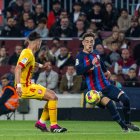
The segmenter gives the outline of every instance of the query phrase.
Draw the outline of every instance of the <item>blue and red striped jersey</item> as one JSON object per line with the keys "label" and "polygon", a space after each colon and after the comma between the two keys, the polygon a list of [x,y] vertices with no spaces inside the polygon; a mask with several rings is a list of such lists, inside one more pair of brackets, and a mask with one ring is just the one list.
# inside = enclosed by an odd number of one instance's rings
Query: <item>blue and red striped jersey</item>
{"label": "blue and red striped jersey", "polygon": [[[84,75],[88,89],[89,90],[94,90],[101,91],[106,87],[110,85],[110,83],[106,78],[104,74],[107,70],[104,64],[100,59],[100,56],[95,52],[91,52],[93,53],[88,54],[82,51],[77,55],[76,60],[75,67],[76,65],[76,71],[78,75]],[[92,61],[95,57],[99,60],[98,61],[93,67]]]}

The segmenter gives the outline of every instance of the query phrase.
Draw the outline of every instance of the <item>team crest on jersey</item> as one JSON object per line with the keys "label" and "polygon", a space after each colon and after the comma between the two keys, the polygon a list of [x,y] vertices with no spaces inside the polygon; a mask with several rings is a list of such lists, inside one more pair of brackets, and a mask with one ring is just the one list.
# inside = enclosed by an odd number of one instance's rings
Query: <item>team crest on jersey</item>
{"label": "team crest on jersey", "polygon": [[76,66],[79,65],[79,61],[80,60],[76,59],[76,63],[75,64]]}
{"label": "team crest on jersey", "polygon": [[22,59],[21,63],[23,64],[27,64],[25,63],[29,60],[27,58],[23,58],[25,59]]}
{"label": "team crest on jersey", "polygon": [[38,94],[42,94],[42,90],[40,88],[38,91]]}
{"label": "team crest on jersey", "polygon": [[101,56],[97,55],[97,58],[100,59],[100,57]]}

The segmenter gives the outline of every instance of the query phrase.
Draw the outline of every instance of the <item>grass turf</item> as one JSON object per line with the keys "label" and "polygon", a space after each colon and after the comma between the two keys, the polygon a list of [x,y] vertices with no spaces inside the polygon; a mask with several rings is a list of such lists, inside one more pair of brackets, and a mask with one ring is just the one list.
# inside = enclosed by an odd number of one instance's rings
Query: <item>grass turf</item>
{"label": "grass turf", "polygon": [[[122,132],[119,126],[114,122],[108,122],[82,121],[59,121],[59,124],[67,128],[68,130],[68,132],[59,134],[53,133],[47,132],[49,133],[42,132],[34,128],[34,121],[0,121],[0,140],[140,140],[140,132],[132,132],[126,133]],[[135,123],[140,126],[140,122]]]}

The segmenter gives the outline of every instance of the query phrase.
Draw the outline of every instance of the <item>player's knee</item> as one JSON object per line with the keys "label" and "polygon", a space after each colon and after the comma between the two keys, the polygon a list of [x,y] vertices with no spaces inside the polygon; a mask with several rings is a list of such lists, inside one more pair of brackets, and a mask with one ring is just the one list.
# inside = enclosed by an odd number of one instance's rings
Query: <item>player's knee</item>
{"label": "player's knee", "polygon": [[49,100],[58,100],[58,97],[57,97],[55,92],[51,90],[50,96],[51,94],[50,98],[52,99]]}
{"label": "player's knee", "polygon": [[123,104],[125,106],[130,106],[130,101],[129,97],[125,94],[122,94],[119,98],[119,99]]}
{"label": "player's knee", "polygon": [[50,101],[51,100],[58,100],[58,98],[54,93],[53,95],[52,93]]}
{"label": "player's knee", "polygon": [[107,97],[103,97],[100,102],[101,102],[101,104],[105,106],[109,103],[110,99]]}
{"label": "player's knee", "polygon": [[44,97],[45,100],[58,100],[58,98],[55,93],[54,91],[47,89],[45,94]]}

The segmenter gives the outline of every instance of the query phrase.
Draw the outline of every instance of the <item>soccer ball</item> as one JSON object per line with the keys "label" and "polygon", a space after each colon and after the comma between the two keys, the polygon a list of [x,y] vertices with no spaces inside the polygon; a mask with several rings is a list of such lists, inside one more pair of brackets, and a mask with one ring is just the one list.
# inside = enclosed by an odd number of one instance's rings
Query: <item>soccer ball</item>
{"label": "soccer ball", "polygon": [[95,90],[91,90],[87,92],[85,96],[85,98],[87,103],[95,105],[100,102],[100,96],[99,92],[98,92]]}

